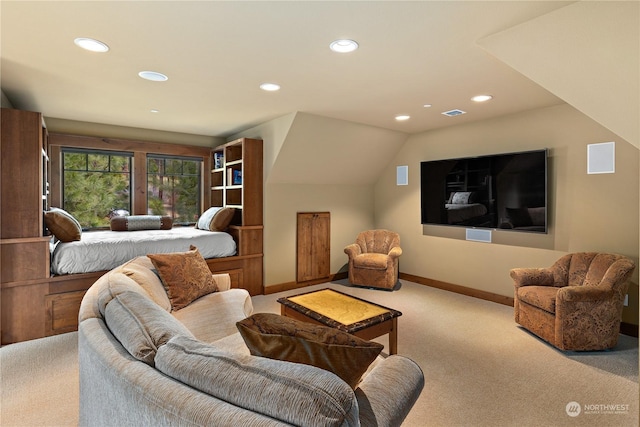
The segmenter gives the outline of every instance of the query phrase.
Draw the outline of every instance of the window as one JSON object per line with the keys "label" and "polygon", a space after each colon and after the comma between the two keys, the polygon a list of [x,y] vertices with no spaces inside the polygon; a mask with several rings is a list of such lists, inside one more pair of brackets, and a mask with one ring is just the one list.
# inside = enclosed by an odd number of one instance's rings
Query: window
{"label": "window", "polygon": [[197,220],[200,213],[201,176],[202,162],[201,158],[180,157],[149,154],[147,158],[147,208],[148,214],[157,215],[166,215],[172,217],[174,224],[194,224]]}
{"label": "window", "polygon": [[71,214],[79,221],[83,228],[93,228],[108,227],[110,223],[110,211],[120,209],[131,211],[131,199],[130,195],[131,181],[131,153],[64,148],[62,152],[62,188],[63,208]]}

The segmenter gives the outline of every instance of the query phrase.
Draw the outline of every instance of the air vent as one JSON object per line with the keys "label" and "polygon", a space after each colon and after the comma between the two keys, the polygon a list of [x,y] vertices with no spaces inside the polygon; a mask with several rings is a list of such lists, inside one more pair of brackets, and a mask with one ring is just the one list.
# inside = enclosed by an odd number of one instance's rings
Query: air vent
{"label": "air vent", "polygon": [[442,114],[451,117],[458,116],[464,114],[466,114],[466,112],[458,109],[454,109],[454,110],[447,111],[440,114]]}

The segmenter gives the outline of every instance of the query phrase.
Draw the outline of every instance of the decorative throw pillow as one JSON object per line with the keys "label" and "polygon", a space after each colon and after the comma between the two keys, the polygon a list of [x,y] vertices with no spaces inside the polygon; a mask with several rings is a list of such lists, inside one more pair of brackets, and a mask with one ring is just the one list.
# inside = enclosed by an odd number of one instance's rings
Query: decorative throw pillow
{"label": "decorative throw pillow", "polygon": [[211,207],[201,215],[196,225],[196,228],[209,231],[225,231],[228,227],[233,218],[235,212],[235,208],[221,207]]}
{"label": "decorative throw pillow", "polygon": [[473,192],[456,192],[452,194],[451,199],[451,204],[466,204],[473,203],[474,201],[474,196]]}
{"label": "decorative throw pillow", "polygon": [[206,262],[195,246],[191,246],[189,252],[182,252],[162,254],[149,254],[147,255],[157,270],[164,286],[174,311],[185,307],[195,300],[207,294],[215,292],[219,289]]}
{"label": "decorative throw pillow", "polygon": [[44,218],[46,226],[57,239],[63,242],[80,241],[82,230],[80,223],[70,214],[62,209],[53,207],[44,213]]}
{"label": "decorative throw pillow", "polygon": [[144,215],[135,215],[133,216],[116,216],[111,218],[110,223],[110,227],[112,231],[125,231],[148,230],[167,230],[172,228],[172,218],[168,216]]}
{"label": "decorative throw pillow", "polygon": [[237,327],[252,355],[316,366],[332,372],[344,380],[354,390],[362,376],[370,365],[382,351],[383,345],[371,341],[367,341],[337,329],[305,322],[270,313],[257,313],[237,323]]}

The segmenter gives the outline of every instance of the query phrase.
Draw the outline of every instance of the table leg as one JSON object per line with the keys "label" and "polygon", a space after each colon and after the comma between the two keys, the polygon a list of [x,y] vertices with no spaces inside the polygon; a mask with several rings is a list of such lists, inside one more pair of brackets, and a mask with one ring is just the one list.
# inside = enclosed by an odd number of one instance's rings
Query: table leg
{"label": "table leg", "polygon": [[397,354],[397,318],[393,318],[392,321],[392,328],[390,332],[389,333],[389,354],[392,355]]}

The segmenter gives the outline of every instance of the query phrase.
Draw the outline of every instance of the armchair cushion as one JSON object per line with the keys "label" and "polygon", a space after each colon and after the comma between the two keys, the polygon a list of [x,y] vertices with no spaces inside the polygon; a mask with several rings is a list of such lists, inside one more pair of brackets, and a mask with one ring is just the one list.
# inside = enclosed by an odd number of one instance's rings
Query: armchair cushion
{"label": "armchair cushion", "polygon": [[384,254],[371,253],[367,253],[356,256],[353,261],[355,267],[359,268],[383,270],[387,268],[389,256]]}
{"label": "armchair cushion", "polygon": [[559,288],[544,286],[525,286],[517,289],[517,295],[520,300],[534,306],[542,309],[550,313],[555,313],[556,305],[556,298]]}

